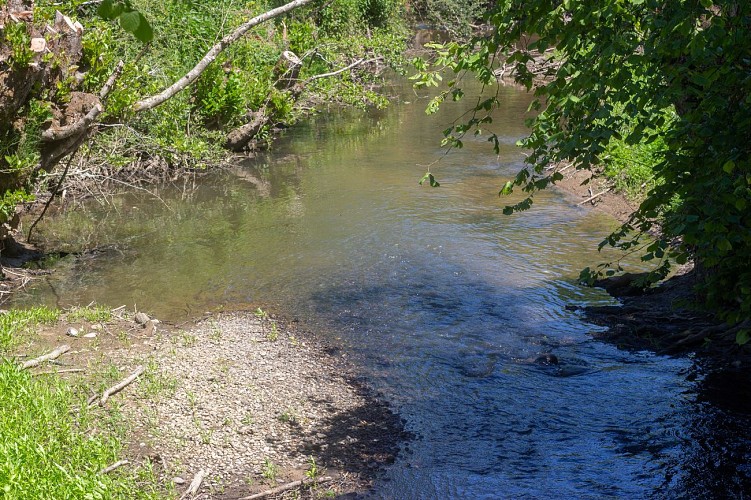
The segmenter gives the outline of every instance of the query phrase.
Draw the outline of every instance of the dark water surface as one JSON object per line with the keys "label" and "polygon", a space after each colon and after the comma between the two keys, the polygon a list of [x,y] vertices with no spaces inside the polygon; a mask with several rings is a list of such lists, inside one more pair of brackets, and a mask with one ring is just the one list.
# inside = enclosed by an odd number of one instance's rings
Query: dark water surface
{"label": "dark water surface", "polygon": [[[748,398],[734,389],[746,385],[705,376],[690,360],[623,352],[589,337],[594,328],[563,306],[607,302],[607,296],[575,285],[579,269],[597,260],[596,245],[615,223],[606,216],[577,207],[565,195],[552,191],[537,197],[534,210],[513,218],[503,216],[497,189],[521,166],[522,153],[512,145],[526,133],[522,124],[529,97],[511,88],[500,89],[504,106],[492,127],[505,144],[497,158],[483,139],[467,139],[464,150],[453,152],[431,168],[442,184],[437,190],[416,184],[429,164],[441,158],[440,131],[471,102],[447,106],[437,118],[424,115],[426,100],[401,87],[402,100],[387,110],[367,113],[333,110],[290,130],[271,153],[237,166],[237,171],[202,180],[194,192],[160,192],[161,201],[138,192],[122,195],[46,224],[41,230],[51,244],[107,248],[95,257],[61,262],[55,275],[31,290],[22,303],[135,305],[168,320],[198,314],[217,305],[251,303],[299,320],[305,325],[343,343],[371,383],[394,405],[416,437],[376,485],[376,497],[393,498],[683,498],[739,496],[750,487]],[[562,361],[558,367],[525,363],[525,359],[551,351]]]}

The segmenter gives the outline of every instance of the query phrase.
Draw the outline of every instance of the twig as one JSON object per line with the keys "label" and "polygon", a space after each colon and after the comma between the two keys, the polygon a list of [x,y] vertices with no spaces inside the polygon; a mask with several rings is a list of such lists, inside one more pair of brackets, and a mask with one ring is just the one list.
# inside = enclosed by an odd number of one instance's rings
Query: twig
{"label": "twig", "polygon": [[283,492],[292,489],[313,484],[324,484],[333,481],[333,477],[328,476],[313,480],[300,480],[291,482],[275,488],[266,490],[249,496],[243,497],[237,500],[254,500],[263,498]]}
{"label": "twig", "polygon": [[36,372],[32,375],[34,376],[51,374],[74,373],[81,372],[85,372],[85,369],[77,368],[71,368],[73,369],[51,370]]}
{"label": "twig", "polygon": [[359,59],[347,66],[335,71],[327,73],[312,76],[303,82],[303,86],[315,80],[335,76],[348,70],[353,68],[358,65],[377,61],[383,59],[382,57],[377,57],[369,60]]}
{"label": "twig", "polygon": [[103,469],[99,472],[100,475],[104,475],[115,470],[120,467],[121,467],[130,463],[130,461],[126,459],[127,460],[121,460]]}
{"label": "twig", "polygon": [[[104,391],[98,403],[100,406],[104,406],[109,398],[111,396],[119,392],[136,380],[144,371],[144,366],[140,364],[132,374],[117,384]],[[88,405],[91,407],[95,405],[95,401],[93,401]]]}
{"label": "twig", "polygon": [[21,368],[26,369],[34,367],[39,365],[44,362],[49,360],[53,360],[70,350],[71,346],[64,344],[49,353],[31,360],[29,360],[23,363]]}
{"label": "twig", "polygon": [[586,203],[594,200],[600,196],[601,196],[607,193],[612,190],[612,187],[609,187],[609,188],[591,196],[588,198],[580,202],[578,205],[582,205]]}
{"label": "twig", "polygon": [[60,189],[65,178],[69,170],[72,160],[75,155],[75,151],[70,153],[68,161],[62,174],[55,189],[51,194],[38,218],[36,219],[30,227],[27,236],[27,241],[31,243],[31,236],[33,231],[36,226],[44,216],[56,194]]}
{"label": "twig", "polygon": [[206,470],[200,469],[196,474],[190,484],[188,488],[183,494],[180,498],[180,500],[185,500],[193,497],[197,494],[200,487],[206,474]]}

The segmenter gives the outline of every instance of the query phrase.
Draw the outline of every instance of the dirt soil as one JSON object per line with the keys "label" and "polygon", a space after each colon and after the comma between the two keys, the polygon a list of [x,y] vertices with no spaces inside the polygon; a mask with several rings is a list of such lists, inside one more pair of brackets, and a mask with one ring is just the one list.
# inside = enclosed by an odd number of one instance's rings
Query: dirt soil
{"label": "dirt soil", "polygon": [[101,373],[109,373],[112,380],[122,380],[141,365],[146,371],[107,403],[107,407],[118,407],[128,423],[129,447],[128,457],[134,465],[150,460],[164,485],[172,483],[179,497],[200,471],[204,477],[197,498],[237,499],[313,476],[325,482],[316,487],[302,486],[268,498],[318,498],[328,496],[356,496],[367,492],[378,471],[394,461],[402,446],[411,439],[398,415],[363,383],[338,347],[282,321],[250,312],[211,315],[181,326],[148,321],[143,326],[132,320],[133,315],[121,313],[108,323],[64,322],[43,329],[34,341],[22,347],[24,359],[68,343],[72,349],[50,365],[37,366],[34,372],[55,373],[89,387],[93,399],[102,392]]}

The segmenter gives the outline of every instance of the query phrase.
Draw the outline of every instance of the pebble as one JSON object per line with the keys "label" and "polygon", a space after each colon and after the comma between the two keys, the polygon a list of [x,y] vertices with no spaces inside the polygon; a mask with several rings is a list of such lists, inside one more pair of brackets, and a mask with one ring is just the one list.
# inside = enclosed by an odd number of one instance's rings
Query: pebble
{"label": "pebble", "polygon": [[79,330],[73,327],[67,328],[66,335],[73,337],[78,337],[79,335]]}
{"label": "pebble", "polygon": [[91,333],[84,334],[83,337],[86,338],[95,338],[97,337],[97,333],[93,332],[89,332]]}
{"label": "pebble", "polygon": [[185,484],[186,480],[180,477],[174,477],[172,480],[173,483],[179,485]]}

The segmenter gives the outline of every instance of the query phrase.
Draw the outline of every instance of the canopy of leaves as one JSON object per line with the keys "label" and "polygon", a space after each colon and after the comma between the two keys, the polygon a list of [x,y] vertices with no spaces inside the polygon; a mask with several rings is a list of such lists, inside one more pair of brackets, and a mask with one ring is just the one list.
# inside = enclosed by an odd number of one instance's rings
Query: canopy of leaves
{"label": "canopy of leaves", "polygon": [[[733,324],[751,317],[751,71],[751,3],[746,1],[570,0],[555,2],[540,0],[500,0],[487,18],[493,27],[492,33],[462,46],[455,44],[444,47],[438,62],[458,72],[471,71],[488,84],[495,83],[494,69],[500,56],[513,70],[514,79],[528,88],[536,88],[538,116],[533,120],[531,134],[520,144],[529,150],[528,165],[501,191],[505,194],[516,188],[528,193],[528,198],[506,209],[507,214],[531,207],[533,193],[562,178],[545,167],[566,161],[586,170],[600,163],[611,140],[623,141],[628,145],[657,143],[655,181],[631,219],[601,243],[644,255],[642,259],[657,262],[653,276],[656,280],[667,275],[671,262],[683,263],[692,258],[704,275],[703,296],[705,304]],[[562,62],[552,78],[538,83],[528,65],[543,54]],[[446,131],[450,145],[470,129],[490,119],[474,116],[470,122]],[[477,115],[501,104],[492,98],[478,104]],[[597,271],[586,270],[585,277],[590,279],[606,270],[605,264]],[[649,240],[644,234],[660,226],[658,238]],[[456,87],[443,95],[456,94]]]}

